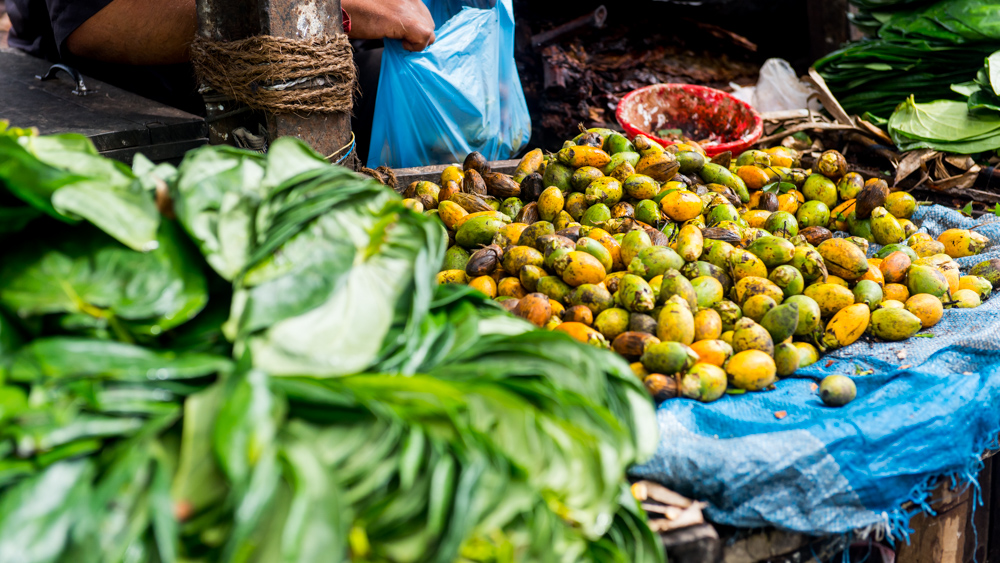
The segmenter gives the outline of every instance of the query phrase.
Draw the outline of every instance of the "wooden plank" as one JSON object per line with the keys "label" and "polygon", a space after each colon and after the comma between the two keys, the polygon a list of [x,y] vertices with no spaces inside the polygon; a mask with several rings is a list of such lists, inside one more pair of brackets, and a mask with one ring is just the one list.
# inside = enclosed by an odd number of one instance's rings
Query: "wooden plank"
{"label": "wooden plank", "polygon": [[[984,468],[980,473],[978,478],[983,502],[981,506],[972,505],[974,512],[972,519],[976,533],[967,535],[965,550],[974,556],[974,560],[978,562],[986,562],[989,542],[989,534],[992,518],[990,500],[993,493],[994,484],[993,473],[994,457],[990,457],[984,460]],[[990,561],[998,561],[996,558]]]}
{"label": "wooden plank", "polygon": [[815,60],[837,49],[851,37],[847,15],[849,4],[848,0],[807,0],[807,9],[810,43],[810,51],[811,59]]}
{"label": "wooden plank", "polygon": [[[976,551],[974,547],[967,545],[967,536],[975,537],[971,517],[974,501],[971,487],[962,492],[952,490],[948,480],[934,489],[930,502],[937,515],[931,516],[922,512],[913,517],[908,525],[915,531],[910,536],[910,541],[899,546],[898,555],[899,561],[910,563],[962,563],[971,562]],[[981,541],[987,540],[984,533]]]}
{"label": "wooden plank", "polygon": [[756,563],[797,551],[815,540],[815,537],[798,533],[768,528],[745,533],[741,529],[735,536],[726,539],[723,554],[723,563]]}
{"label": "wooden plank", "polygon": [[[985,561],[992,562],[1000,562],[1000,462],[993,462],[987,465],[991,478],[989,495],[984,492],[985,507],[979,508],[989,514],[989,520],[984,533],[982,528],[978,528],[983,535],[987,536],[987,553]],[[982,557],[978,561],[984,561]],[[995,457],[988,460],[993,461]]]}
{"label": "wooden plank", "polygon": [[[451,164],[445,165],[435,165],[419,167],[405,168],[394,169],[398,184],[404,186],[415,181],[431,181],[436,183],[440,182],[440,176],[442,171]],[[519,163],[520,159],[509,160],[493,161],[489,163],[493,171],[511,174]]]}
{"label": "wooden plank", "polygon": [[667,554],[667,558],[670,563],[715,563],[721,560],[722,548],[719,537],[714,527],[709,524],[701,524],[660,535]]}

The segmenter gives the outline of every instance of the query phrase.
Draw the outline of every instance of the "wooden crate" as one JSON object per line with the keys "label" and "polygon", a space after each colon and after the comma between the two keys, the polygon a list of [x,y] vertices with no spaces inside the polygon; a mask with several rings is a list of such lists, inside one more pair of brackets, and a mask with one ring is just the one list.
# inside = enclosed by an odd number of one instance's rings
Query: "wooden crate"
{"label": "wooden crate", "polygon": [[[934,516],[921,513],[912,518],[909,525],[912,530],[909,543],[903,542],[896,545],[896,562],[904,563],[1000,563],[1000,487],[991,486],[1000,478],[1000,465],[987,458],[979,475],[982,505],[976,505],[977,495],[973,487],[952,489],[950,479],[943,479],[933,492],[930,502],[935,511]],[[823,538],[771,529],[747,530],[716,526],[712,530],[700,529],[711,525],[705,524],[696,528],[677,530],[663,535],[663,542],[672,563],[825,563],[845,546],[844,538]],[[867,560],[877,562],[879,557],[873,553]],[[839,554],[833,560],[840,562]]]}

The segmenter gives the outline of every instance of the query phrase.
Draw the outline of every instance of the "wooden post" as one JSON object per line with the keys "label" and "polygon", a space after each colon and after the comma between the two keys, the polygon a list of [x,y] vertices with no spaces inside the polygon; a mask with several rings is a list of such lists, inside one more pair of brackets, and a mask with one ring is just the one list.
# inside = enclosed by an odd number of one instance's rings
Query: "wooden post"
{"label": "wooden post", "polygon": [[807,11],[810,41],[810,57],[815,60],[837,49],[850,39],[850,28],[847,16],[849,5],[848,0],[807,0]]}
{"label": "wooden post", "polygon": [[[229,41],[262,34],[297,39],[304,39],[343,32],[340,0],[197,0],[200,36],[209,40]],[[289,135],[301,138],[323,155],[329,155],[348,144],[351,137],[350,115],[346,113],[273,114],[251,111],[237,102],[208,94],[206,98],[206,110],[211,142],[232,144],[232,130],[243,125],[254,134],[258,134],[258,124],[265,124],[269,140]]]}
{"label": "wooden post", "polygon": [[[295,39],[304,39],[342,32],[341,0],[259,0],[260,20],[262,33],[277,36]],[[302,139],[323,155],[329,155],[348,144],[351,137],[350,114],[342,113],[316,113],[305,115],[288,114],[268,115],[267,126],[270,139],[290,135]]]}
{"label": "wooden post", "polygon": [[[261,29],[256,0],[197,0],[198,33],[202,38],[215,41],[231,41],[261,34]],[[257,134],[259,125],[264,123],[265,119],[263,112],[252,111],[246,106],[218,93],[210,91],[204,94],[210,143],[236,145],[232,136],[232,131],[240,127],[245,127],[253,134]]]}

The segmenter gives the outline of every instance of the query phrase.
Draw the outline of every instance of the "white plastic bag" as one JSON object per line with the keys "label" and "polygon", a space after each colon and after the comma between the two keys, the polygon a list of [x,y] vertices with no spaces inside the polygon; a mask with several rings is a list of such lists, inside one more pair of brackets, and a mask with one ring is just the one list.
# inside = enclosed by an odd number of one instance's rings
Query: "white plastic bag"
{"label": "white plastic bag", "polygon": [[813,91],[812,87],[806,82],[799,80],[789,63],[783,59],[777,58],[772,58],[767,60],[761,68],[757,85],[753,87],[742,87],[735,84],[731,84],[734,96],[748,103],[761,113],[778,111],[804,109],[808,108],[818,112],[821,108],[821,104],[818,99],[808,100]]}

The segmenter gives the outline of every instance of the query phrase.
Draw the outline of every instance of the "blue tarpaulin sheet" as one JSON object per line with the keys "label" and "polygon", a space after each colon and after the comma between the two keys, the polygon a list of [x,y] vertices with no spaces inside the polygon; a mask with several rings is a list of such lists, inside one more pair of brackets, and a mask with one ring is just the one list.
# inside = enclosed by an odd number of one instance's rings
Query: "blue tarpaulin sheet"
{"label": "blue tarpaulin sheet", "polygon": [[[727,396],[709,405],[686,399],[666,401],[657,410],[661,441],[653,460],[632,470],[634,476],[658,481],[690,497],[708,502],[707,516],[715,522],[742,527],[771,526],[811,534],[835,534],[861,530],[906,538],[909,518],[919,509],[933,511],[926,501],[938,478],[949,477],[975,486],[983,452],[995,448],[1000,419],[1000,298],[994,297],[974,309],[947,309],[941,322],[924,332],[935,336],[890,343],[867,336],[849,346],[823,356],[818,362],[777,383],[775,391]],[[1000,218],[989,214],[977,221],[940,206],[920,207],[913,220],[933,236],[949,228],[973,228],[990,239],[991,244],[982,255],[956,259],[964,272],[985,259],[1000,258]],[[815,380],[797,378],[804,375],[819,378],[832,374],[849,375],[857,384],[858,398],[840,409],[824,406],[813,387]]]}

